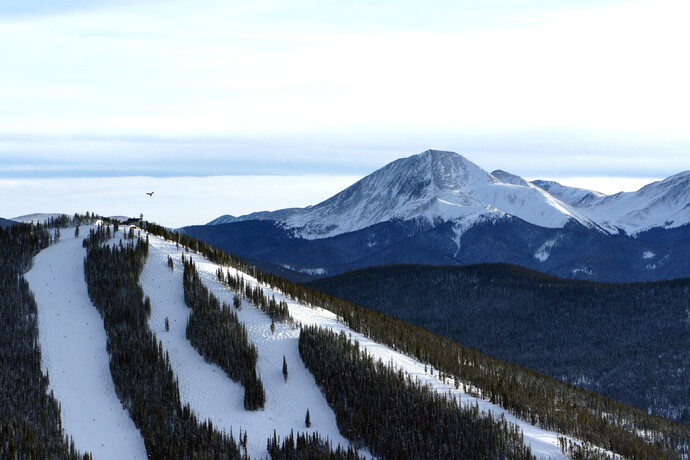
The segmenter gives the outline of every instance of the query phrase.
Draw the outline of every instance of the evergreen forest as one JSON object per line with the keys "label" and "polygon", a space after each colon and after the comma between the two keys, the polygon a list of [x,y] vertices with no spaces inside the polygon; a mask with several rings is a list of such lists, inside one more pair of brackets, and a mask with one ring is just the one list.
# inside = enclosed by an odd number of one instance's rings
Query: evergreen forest
{"label": "evergreen forest", "polygon": [[221,305],[217,297],[210,293],[201,280],[192,260],[186,260],[183,255],[184,272],[183,277],[185,303],[192,309],[186,329],[186,336],[195,349],[208,361],[217,364],[233,380],[242,384],[245,388],[244,407],[248,410],[255,410],[263,408],[265,403],[265,394],[261,379],[257,376],[256,369],[258,354],[255,346],[250,343],[245,327],[239,321],[235,312],[226,304]]}
{"label": "evergreen forest", "polygon": [[147,322],[151,306],[138,283],[148,252],[148,240],[130,239],[124,245],[120,239],[117,245],[107,244],[112,236],[109,226],[100,226],[83,241],[87,251],[85,266],[89,295],[103,317],[107,338],[107,349],[110,356],[110,369],[118,397],[130,414],[135,424],[143,435],[147,453],[150,459],[192,458],[197,459],[242,458],[239,447],[232,436],[215,431],[209,422],[199,422],[188,406],[183,407],[180,401],[179,389],[168,357],[149,328]]}
{"label": "evergreen forest", "polygon": [[330,406],[334,410],[340,432],[356,444],[368,447],[373,454],[384,459],[418,458],[423,459],[459,458],[506,459],[533,459],[529,448],[524,445],[520,430],[504,421],[496,421],[489,415],[481,413],[477,407],[471,408],[462,407],[456,399],[440,394],[428,387],[414,382],[400,371],[376,361],[359,347],[358,342],[351,342],[343,331],[338,335],[330,331],[311,326],[301,328],[299,343],[300,355],[321,388]]}
{"label": "evergreen forest", "polygon": [[47,392],[49,377],[41,372],[41,354],[38,341],[37,306],[27,283],[22,275],[30,268],[32,257],[42,249],[46,248],[59,234],[57,230],[69,221],[66,215],[58,219],[52,219],[45,225],[14,224],[0,229],[0,319],[0,409],[0,458],[15,459],[43,459],[50,458],[74,460],[91,458],[89,453],[81,454],[63,433],[59,405],[51,393]]}
{"label": "evergreen forest", "polygon": [[624,284],[599,283],[558,278],[512,265],[490,264],[464,267],[402,265],[370,268],[312,282],[310,286],[361,305],[396,317],[500,359],[527,367],[640,408],[690,425],[690,287],[690,279]]}
{"label": "evergreen forest", "polygon": [[465,391],[499,405],[515,415],[545,429],[552,429],[607,449],[631,459],[682,458],[690,455],[690,428],[593,392],[582,389],[540,373],[493,357],[400,319],[290,281],[270,273],[264,273],[237,257],[190,237],[144,221],[143,226],[152,233],[175,242],[201,254],[213,262],[240,270],[257,278],[260,283],[280,291],[291,299],[335,312],[350,328],[378,342],[414,357],[438,370],[444,378],[457,380]]}

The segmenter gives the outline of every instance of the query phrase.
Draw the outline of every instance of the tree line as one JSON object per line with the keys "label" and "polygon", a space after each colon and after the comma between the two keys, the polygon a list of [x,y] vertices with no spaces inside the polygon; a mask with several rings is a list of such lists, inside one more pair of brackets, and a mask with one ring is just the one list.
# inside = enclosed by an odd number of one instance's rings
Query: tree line
{"label": "tree line", "polygon": [[196,251],[215,263],[235,268],[253,276],[261,283],[281,292],[291,299],[334,312],[352,329],[376,341],[411,356],[440,370],[444,375],[460,382],[469,393],[496,403],[517,416],[543,428],[557,431],[591,443],[632,459],[680,458],[690,453],[690,429],[620,402],[557,380],[538,372],[505,362],[396,318],[303,286],[269,273],[264,273],[240,259],[221,250],[183,234],[173,232],[158,225],[144,222],[143,226],[153,233]]}
{"label": "tree line", "polygon": [[268,315],[272,320],[292,324],[293,322],[290,316],[288,307],[285,301],[276,302],[274,295],[270,298],[265,294],[263,289],[258,285],[253,286],[249,283],[246,283],[243,275],[238,270],[233,276],[229,270],[224,271],[219,267],[216,273],[219,281],[229,286],[232,290],[241,295],[248,301]]}
{"label": "tree line", "polygon": [[687,312],[690,293],[690,279],[620,284],[604,283],[557,278],[520,267],[504,264],[483,264],[463,267],[452,266],[394,265],[368,268],[310,282],[309,286],[361,305],[405,320],[445,337],[506,361],[521,365],[591,390],[681,423],[690,424],[690,319]]}
{"label": "tree line", "polygon": [[365,460],[365,457],[359,455],[356,449],[349,447],[346,449],[338,445],[334,451],[329,442],[328,438],[323,438],[317,433],[310,434],[298,432],[296,436],[292,430],[289,436],[282,439],[274,432],[273,437],[268,440],[267,445],[267,449],[272,460],[296,460],[300,459],[337,460]]}
{"label": "tree line", "polygon": [[31,265],[32,256],[52,243],[51,231],[70,221],[65,215],[65,219],[54,220],[45,225],[16,224],[0,230],[0,325],[0,458],[13,458],[31,459],[54,458],[73,460],[92,458],[89,453],[81,454],[63,432],[59,404],[49,390],[49,377],[41,371],[41,351],[38,343],[37,304],[23,275]]}
{"label": "tree line", "polygon": [[239,321],[236,314],[225,302],[221,305],[219,299],[208,290],[201,280],[192,259],[186,259],[183,254],[183,272],[184,298],[187,305],[192,311],[186,329],[186,337],[198,352],[208,361],[217,364],[233,380],[242,384],[245,388],[244,407],[248,410],[257,410],[263,408],[265,403],[265,393],[261,379],[257,376],[256,365],[258,358],[257,349],[249,340],[246,328]]}
{"label": "tree line", "polygon": [[440,394],[430,387],[413,381],[401,371],[375,360],[342,332],[338,335],[326,329],[310,326],[301,328],[299,343],[300,354],[307,368],[311,371],[334,412],[341,433],[357,445],[368,447],[373,454],[386,459],[415,458],[439,459],[444,458],[533,459],[530,448],[525,445],[519,428],[506,422],[494,420],[490,414],[481,413],[477,406],[470,408],[462,406],[455,398]]}
{"label": "tree line", "polygon": [[188,405],[182,406],[178,386],[167,354],[147,325],[151,307],[150,300],[145,297],[138,281],[148,254],[148,242],[138,238],[116,245],[106,244],[110,226],[92,230],[84,243],[87,253],[84,266],[90,298],[103,317],[107,338],[107,348],[110,358],[110,370],[118,397],[130,414],[135,424],[143,435],[148,456],[152,459],[193,458],[197,459],[242,458],[239,447],[231,435],[214,430],[210,422],[200,422]]}

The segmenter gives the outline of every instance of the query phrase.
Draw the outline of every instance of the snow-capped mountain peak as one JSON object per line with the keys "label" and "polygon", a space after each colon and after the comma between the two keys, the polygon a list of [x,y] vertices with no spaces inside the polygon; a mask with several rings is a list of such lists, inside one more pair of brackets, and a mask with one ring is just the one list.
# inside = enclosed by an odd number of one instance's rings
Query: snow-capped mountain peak
{"label": "snow-capped mountain peak", "polygon": [[432,224],[452,220],[462,220],[464,228],[474,220],[489,215],[494,217],[509,214],[543,227],[562,227],[572,220],[588,227],[595,227],[593,223],[570,207],[519,177],[500,171],[492,175],[457,153],[437,150],[428,150],[420,154],[397,160],[383,167],[327,200],[284,219],[286,226],[293,229],[296,235],[309,239],[322,238],[357,230],[382,222],[397,219],[405,220],[422,219]]}
{"label": "snow-capped mountain peak", "polygon": [[647,185],[635,192],[624,192],[602,197],[578,207],[582,213],[599,222],[603,226],[612,230],[621,229],[627,233],[633,235],[655,227],[674,228],[690,223],[690,171],[685,171]]}

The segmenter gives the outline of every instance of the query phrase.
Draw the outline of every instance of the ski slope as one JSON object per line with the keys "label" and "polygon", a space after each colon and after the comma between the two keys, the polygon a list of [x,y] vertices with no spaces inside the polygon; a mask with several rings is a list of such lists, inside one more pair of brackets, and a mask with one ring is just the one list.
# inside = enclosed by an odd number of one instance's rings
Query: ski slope
{"label": "ski slope", "polygon": [[[237,440],[240,430],[248,433],[247,453],[253,458],[267,458],[266,441],[275,432],[282,437],[293,431],[317,432],[329,438],[334,445],[349,446],[349,441],[340,435],[333,413],[311,375],[304,366],[298,352],[299,330],[279,323],[271,333],[269,316],[244,300],[237,316],[246,326],[250,340],[258,349],[257,369],[266,390],[266,405],[263,411],[245,411],[243,404],[244,387],[229,379],[219,367],[203,360],[185,337],[186,320],[192,311],[184,304],[181,255],[192,256],[203,282],[223,302],[232,303],[234,292],[218,281],[216,275],[217,265],[196,254],[186,252],[172,243],[150,234],[149,256],[140,279],[144,292],[151,300],[152,310],[149,325],[168,353],[179,385],[182,404],[188,404],[199,418],[212,421],[215,428],[233,434]],[[78,449],[94,453],[94,459],[146,459],[143,439],[117,398],[109,371],[105,332],[100,315],[89,300],[84,279],[82,238],[74,238],[73,231],[65,230],[61,241],[38,254],[34,260],[34,267],[26,276],[38,303],[39,340],[42,351],[43,370],[50,375],[50,388],[61,405],[61,412],[65,433],[73,438]],[[423,363],[379,344],[349,329],[331,312],[297,303],[263,285],[266,294],[287,302],[292,316],[298,323],[316,325],[347,334],[372,355],[401,369],[412,377],[460,400],[463,404],[478,405],[484,411],[514,423],[522,430],[525,442],[538,458],[565,459],[558,445],[558,433],[541,429],[517,418],[499,407],[455,389],[452,381],[440,381],[438,369],[427,370]],[[287,361],[289,376],[285,383],[282,372],[283,355]],[[310,412],[311,428],[305,428],[304,421],[307,408]],[[242,273],[246,283],[256,285],[256,279]],[[174,270],[168,267],[168,255],[174,260]],[[165,330],[165,317],[169,319],[170,331]],[[82,235],[89,233],[87,228],[82,228]]]}
{"label": "ski slope", "polygon": [[[65,433],[73,438],[76,448],[83,452],[91,452],[95,460],[147,459],[143,438],[117,397],[109,368],[109,359],[106,349],[106,335],[102,318],[89,299],[83,269],[83,260],[86,254],[82,246],[83,237],[74,238],[74,229],[64,229],[60,242],[41,251],[34,259],[34,266],[25,276],[35,297],[38,307],[39,344],[42,352],[42,371],[49,375],[50,387],[60,405],[62,422]],[[88,234],[88,228],[82,226],[81,235]]]}
{"label": "ski slope", "polygon": [[[271,335],[269,317],[246,301],[238,315],[247,328],[250,339],[257,347],[259,352],[258,369],[267,392],[266,414],[245,412],[242,405],[242,394],[239,385],[235,385],[234,394],[225,397],[236,402],[221,401],[217,404],[227,404],[225,411],[235,410],[235,421],[229,421],[230,414],[210,407],[205,394],[213,390],[194,388],[198,380],[204,381],[223,373],[218,367],[204,363],[200,356],[182,358],[182,352],[175,347],[191,347],[184,337],[187,316],[190,311],[184,304],[181,274],[181,251],[172,244],[150,234],[149,260],[141,279],[145,291],[152,301],[152,313],[150,325],[171,355],[171,362],[180,382],[182,396],[202,418],[210,418],[216,427],[231,428],[235,434],[241,427],[249,433],[249,455],[265,456],[265,436],[260,433],[277,431],[287,433],[292,426],[303,431],[306,406],[311,412],[312,430],[328,436],[336,443],[347,444],[338,432],[332,413],[310,375],[303,365],[297,349],[298,330],[276,323],[276,333]],[[289,299],[280,292],[261,285],[266,294],[287,302],[292,318],[305,325],[316,325],[348,334],[373,356],[398,367],[415,379],[428,384],[438,391],[452,396],[469,405],[478,404],[481,410],[492,413],[497,418],[503,416],[522,430],[525,442],[537,458],[566,459],[558,445],[559,434],[539,428],[517,418],[500,407],[468,395],[454,388],[452,382],[443,382],[438,379],[439,371],[432,369],[433,375],[425,371],[425,365],[414,359],[375,342],[348,328],[330,311],[303,305]],[[197,269],[206,286],[222,301],[230,303],[235,293],[217,280],[216,272],[219,266],[195,254],[191,254]],[[285,353],[289,369],[288,384],[297,383],[285,393],[280,387],[285,387],[281,371],[283,354]],[[168,254],[175,260],[175,271],[171,272],[167,265]],[[257,280],[243,272],[245,283],[256,285]],[[164,333],[165,315],[169,316],[170,332]],[[262,417],[269,426],[260,426]],[[258,448],[253,447],[252,439],[260,444]],[[183,377],[191,371],[198,375]],[[173,353],[180,353],[180,358],[173,358]],[[233,269],[229,269],[232,275],[237,272]]]}
{"label": "ski slope", "polygon": [[[221,368],[204,360],[186,339],[185,328],[191,311],[184,302],[181,255],[192,256],[209,289],[222,301],[232,305],[232,290],[208,281],[215,278],[215,266],[195,255],[176,248],[175,244],[150,235],[149,257],[140,279],[144,292],[151,300],[152,309],[149,325],[169,354],[172,367],[178,380],[182,402],[189,405],[199,418],[211,420],[216,429],[232,432],[237,440],[240,430],[247,432],[247,452],[253,458],[266,458],[268,454],[266,447],[267,440],[275,432],[282,437],[289,435],[291,430],[311,433],[316,431],[330,439],[334,447],[339,444],[345,447],[351,443],[339,434],[334,415],[312,376],[303,364],[298,351],[299,331],[276,322],[274,334],[270,330],[271,320],[267,315],[244,300],[237,314],[246,327],[250,341],[258,348],[257,373],[262,380],[266,394],[265,410],[246,411],[243,404],[244,388],[228,378]],[[288,379],[286,383],[282,372],[283,355],[288,365]],[[304,421],[307,409],[310,413],[311,428],[306,428]],[[174,271],[168,267],[168,254],[174,259]],[[170,330],[165,332],[165,317],[169,320]]]}

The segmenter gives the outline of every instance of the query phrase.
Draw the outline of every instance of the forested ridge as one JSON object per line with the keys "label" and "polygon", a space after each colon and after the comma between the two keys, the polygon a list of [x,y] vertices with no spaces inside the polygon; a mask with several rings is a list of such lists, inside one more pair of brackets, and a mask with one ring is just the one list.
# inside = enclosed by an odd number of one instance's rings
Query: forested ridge
{"label": "forested ridge", "polygon": [[148,240],[130,239],[124,245],[121,239],[118,245],[106,244],[112,236],[110,226],[101,226],[91,232],[84,242],[87,252],[84,269],[90,297],[103,316],[107,337],[107,349],[110,356],[110,369],[117,394],[143,436],[149,459],[195,459],[242,458],[239,448],[232,436],[218,432],[207,422],[199,422],[188,406],[183,407],[180,401],[179,389],[167,354],[148,327],[147,322],[151,307],[149,298],[145,298],[138,281],[148,254]]}
{"label": "forested ridge", "polygon": [[[215,262],[238,268],[295,299],[336,312],[350,327],[376,340],[416,357],[440,370],[445,378],[457,377],[467,391],[474,392],[541,426],[553,428],[632,458],[678,458],[687,453],[688,429],[587,391],[581,390],[520,367],[505,363],[405,322],[261,272],[234,257],[184,236],[144,222],[142,226],[200,253]],[[147,244],[129,232],[129,240],[114,247],[102,244],[113,235],[105,225],[94,232],[86,245],[89,251],[85,264],[86,276],[96,281],[89,290],[104,318],[108,335],[108,350],[123,350],[111,355],[111,370],[118,394],[142,432],[151,458],[213,458],[217,455],[239,458],[241,453],[233,439],[198,421],[189,408],[181,406],[173,374],[164,352],[146,325],[150,306],[136,282],[146,257]],[[18,448],[10,441],[20,439],[18,458],[81,458],[55,428],[60,423],[57,403],[45,393],[46,377],[27,373],[29,384],[39,388],[22,409],[6,409],[7,405],[22,401],[22,396],[4,391],[12,377],[6,378],[4,372],[13,366],[2,366],[2,395],[1,448]],[[20,235],[14,243],[2,247],[2,290],[17,298],[23,290],[20,275],[30,264],[32,255],[58,236],[58,232],[33,233],[41,226],[28,227],[32,231]],[[7,340],[16,338],[16,331],[30,331],[36,314],[25,308],[32,302],[25,298],[20,302],[2,304],[25,323],[0,337],[2,359],[16,359],[6,351],[18,345]],[[245,285],[242,294],[266,308],[273,307],[273,316],[280,317],[283,304],[258,293],[262,290]],[[35,341],[25,340],[27,355],[33,359],[40,375],[40,361]],[[6,260],[14,259],[18,269],[5,279]],[[288,458],[296,452],[283,441],[283,447],[273,444]],[[54,416],[44,424],[52,403]],[[318,441],[313,444],[316,453],[324,443]],[[2,328],[13,325],[11,315]],[[226,282],[243,281],[239,275],[231,281],[225,276]],[[142,365],[130,366],[134,359]],[[60,226],[70,222],[66,216]],[[14,226],[5,231],[20,231]],[[133,348],[122,347],[128,341]],[[32,412],[37,406],[41,415]],[[645,437],[645,442],[633,432]]]}
{"label": "forested ridge", "polygon": [[656,282],[621,284],[598,283],[557,278],[520,267],[502,264],[463,267],[402,265],[370,268],[312,282],[310,286],[367,307],[402,319],[496,357],[534,369],[624,402],[689,424],[690,417],[690,279]]}
{"label": "forested ridge", "polygon": [[81,454],[63,433],[59,404],[51,394],[47,393],[50,378],[41,372],[41,353],[38,342],[37,307],[35,300],[23,275],[30,268],[32,256],[53,242],[58,228],[67,224],[69,220],[67,216],[57,219],[52,219],[45,225],[16,224],[5,228],[0,227],[0,452],[0,458],[15,459],[63,459],[74,460],[91,458],[89,453]]}
{"label": "forested ridge", "polygon": [[519,459],[533,459],[529,447],[525,446],[520,429],[503,421],[496,421],[489,415],[481,413],[477,406],[471,408],[463,407],[456,399],[438,393],[429,387],[413,381],[402,372],[375,360],[342,332],[338,335],[331,331],[315,327],[303,327],[300,332],[299,347],[301,357],[323,391],[330,407],[334,410],[340,432],[356,444],[367,446],[374,455],[386,459],[419,458],[437,459],[446,458]]}
{"label": "forested ridge", "polygon": [[217,272],[218,280],[228,286],[234,291],[268,315],[272,320],[290,324],[294,323],[289,314],[289,310],[287,304],[283,301],[277,302],[274,297],[270,298],[266,295],[260,286],[256,286],[252,287],[249,283],[246,283],[243,276],[239,271],[233,276],[228,269],[225,273],[220,267]]}
{"label": "forested ridge", "polygon": [[348,326],[374,340],[417,358],[435,367],[448,377],[455,377],[466,385],[464,389],[501,406],[518,416],[546,429],[552,429],[592,443],[633,459],[678,458],[688,455],[690,448],[690,430],[673,422],[592,392],[580,389],[537,372],[490,357],[472,348],[466,347],[399,319],[260,271],[238,258],[188,236],[171,231],[155,224],[143,223],[144,227],[153,233],[197,251],[213,262],[236,268],[256,277],[260,282],[281,291],[292,299],[330,310],[339,315]]}
{"label": "forested ridge", "polygon": [[185,303],[192,309],[186,329],[186,336],[192,345],[207,361],[217,364],[233,380],[242,384],[245,388],[244,407],[248,410],[257,410],[263,408],[265,403],[265,393],[261,380],[256,371],[258,353],[255,346],[250,343],[245,327],[239,321],[235,312],[225,303],[221,304],[217,297],[210,293],[201,280],[191,258],[187,260],[183,257],[184,272],[183,277]]}

